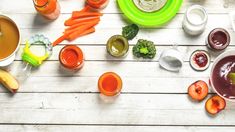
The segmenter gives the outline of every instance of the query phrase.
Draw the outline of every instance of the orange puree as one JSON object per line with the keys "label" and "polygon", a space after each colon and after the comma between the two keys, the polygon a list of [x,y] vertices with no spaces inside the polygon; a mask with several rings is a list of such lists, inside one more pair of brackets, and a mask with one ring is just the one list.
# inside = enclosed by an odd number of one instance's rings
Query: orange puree
{"label": "orange puree", "polygon": [[11,21],[7,19],[9,18],[3,17],[0,16],[0,33],[1,31],[0,36],[0,59],[3,59],[11,55],[16,49],[18,45],[19,41],[19,35],[20,37],[18,29],[14,23]]}
{"label": "orange puree", "polygon": [[37,11],[44,16],[49,19],[55,19],[59,16],[60,12],[60,7],[57,1],[58,0],[34,0],[34,4]]}
{"label": "orange puree", "polygon": [[77,70],[81,68],[83,66],[84,62],[84,56],[82,50],[78,47],[74,45],[68,45],[64,47],[60,52],[59,59],[61,64],[66,68],[73,70]]}
{"label": "orange puree", "polygon": [[99,91],[103,94],[107,96],[114,96],[121,92],[122,86],[122,81],[120,77],[120,76],[113,72],[108,72],[104,73],[99,79],[98,84]]}

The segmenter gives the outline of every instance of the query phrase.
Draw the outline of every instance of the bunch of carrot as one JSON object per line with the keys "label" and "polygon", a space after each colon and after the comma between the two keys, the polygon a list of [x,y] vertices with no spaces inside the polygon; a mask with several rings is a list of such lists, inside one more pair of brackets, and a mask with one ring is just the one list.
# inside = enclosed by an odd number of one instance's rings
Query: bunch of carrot
{"label": "bunch of carrot", "polygon": [[94,11],[88,6],[87,6],[82,9],[83,10],[77,11],[73,11],[72,14],[71,18],[70,18],[63,23],[65,24],[63,25],[68,26],[64,31],[62,36],[57,39],[57,40],[52,43],[53,46],[55,46],[65,40],[67,40],[71,41],[79,37],[95,32],[95,26],[99,23],[100,19],[100,16],[104,15],[100,12]]}

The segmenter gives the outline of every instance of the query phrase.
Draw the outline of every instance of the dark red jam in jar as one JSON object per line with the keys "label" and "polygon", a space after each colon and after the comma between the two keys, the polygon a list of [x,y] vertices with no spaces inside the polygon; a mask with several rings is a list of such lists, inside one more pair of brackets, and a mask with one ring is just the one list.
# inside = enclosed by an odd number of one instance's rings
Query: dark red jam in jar
{"label": "dark red jam in jar", "polygon": [[218,62],[215,66],[212,72],[212,78],[211,82],[214,88],[221,96],[231,99],[235,99],[235,85],[231,83],[229,76],[230,73],[234,73],[235,71],[235,56],[228,56],[218,61]]}
{"label": "dark red jam in jar", "polygon": [[206,55],[207,54],[201,53],[197,53],[196,55],[195,53],[194,59],[195,63],[200,67],[202,67],[206,66],[207,62],[208,64],[208,59]]}
{"label": "dark red jam in jar", "polygon": [[198,70],[205,70],[209,67],[210,59],[209,55],[206,51],[202,50],[197,50],[193,52],[190,59],[190,63],[193,69]]}
{"label": "dark red jam in jar", "polygon": [[209,33],[207,40],[207,44],[211,49],[218,50],[222,50],[226,48],[230,43],[230,36],[229,34],[225,29],[221,28],[217,28],[213,30]]}

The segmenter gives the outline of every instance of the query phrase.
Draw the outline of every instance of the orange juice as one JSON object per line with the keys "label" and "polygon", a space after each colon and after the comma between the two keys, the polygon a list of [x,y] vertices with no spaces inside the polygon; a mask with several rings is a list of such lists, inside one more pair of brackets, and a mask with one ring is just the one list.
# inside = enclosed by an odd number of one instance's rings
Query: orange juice
{"label": "orange juice", "polygon": [[60,8],[59,4],[57,0],[33,0],[34,4],[35,7],[38,12],[42,15],[48,19],[52,19],[51,20],[58,18],[58,17],[60,13]]}
{"label": "orange juice", "polygon": [[8,57],[13,54],[16,50],[19,44],[19,42],[20,36],[19,31],[17,27],[13,21],[12,22],[9,18],[0,15],[0,60],[4,59]]}

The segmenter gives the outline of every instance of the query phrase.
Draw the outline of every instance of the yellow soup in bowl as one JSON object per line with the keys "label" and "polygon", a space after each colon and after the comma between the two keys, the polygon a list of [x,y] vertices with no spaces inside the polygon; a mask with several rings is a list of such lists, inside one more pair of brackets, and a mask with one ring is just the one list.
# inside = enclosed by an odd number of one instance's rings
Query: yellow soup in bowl
{"label": "yellow soup in bowl", "polygon": [[9,18],[5,16],[1,15],[0,16],[0,60],[1,60],[5,59],[13,54],[17,49],[19,44],[20,36],[19,30],[15,23]]}

